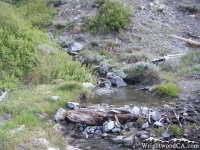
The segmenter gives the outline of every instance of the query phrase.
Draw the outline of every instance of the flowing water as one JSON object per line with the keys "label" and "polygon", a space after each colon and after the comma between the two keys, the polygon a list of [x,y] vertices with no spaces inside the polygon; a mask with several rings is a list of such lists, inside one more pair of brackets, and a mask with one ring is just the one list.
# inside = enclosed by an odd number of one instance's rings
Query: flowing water
{"label": "flowing water", "polygon": [[164,103],[167,103],[173,100],[169,98],[162,98],[151,93],[147,91],[145,91],[137,90],[132,87],[123,87],[119,88],[120,91],[116,93],[108,95],[104,95],[100,96],[96,95],[95,96],[90,102],[90,103],[95,104],[105,103],[111,105],[120,105],[120,106],[132,104],[134,106],[157,106]]}
{"label": "flowing water", "polygon": [[[117,90],[121,90],[119,92],[112,94],[108,95],[104,95],[100,96],[96,95],[95,96],[93,99],[88,102],[84,103],[87,105],[99,104],[104,103],[111,105],[113,105],[122,106],[131,104],[134,106],[144,106],[151,107],[161,105],[165,103],[170,103],[168,102],[173,101],[173,99],[167,98],[162,98],[155,95],[147,91],[145,91],[137,90],[132,87],[122,87]],[[96,140],[92,138],[88,138],[90,139],[87,139],[82,143],[79,144],[80,148],[84,150],[131,150],[134,148],[123,147],[122,148],[120,144],[114,144],[109,140],[101,139]]]}

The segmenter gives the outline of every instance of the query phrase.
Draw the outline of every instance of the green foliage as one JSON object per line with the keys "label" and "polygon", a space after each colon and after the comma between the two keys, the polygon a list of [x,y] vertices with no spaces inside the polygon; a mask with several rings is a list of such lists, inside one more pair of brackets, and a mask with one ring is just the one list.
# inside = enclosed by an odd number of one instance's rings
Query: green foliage
{"label": "green foliage", "polygon": [[171,127],[170,125],[171,132],[174,134],[172,135],[179,136],[181,135],[181,131],[179,127],[176,125],[172,125]]}
{"label": "green foliage", "polygon": [[52,8],[51,7],[47,7],[49,0],[32,0],[24,2],[26,0],[22,0],[16,3],[17,6],[16,11],[20,13],[21,17],[22,15],[24,19],[29,22],[34,26],[36,26],[42,29],[43,28],[51,24],[52,22],[52,16],[56,13],[54,13]]}
{"label": "green foliage", "polygon": [[131,13],[131,11],[129,7],[127,8],[125,8],[121,2],[117,1],[108,1],[108,2],[102,5],[99,9],[97,14],[95,18],[91,19],[89,23],[89,28],[93,33],[97,33],[95,32],[99,31],[102,33],[108,33],[111,31],[120,31],[127,26],[128,20]]}
{"label": "green foliage", "polygon": [[105,0],[94,0],[93,6],[94,5],[98,4],[101,5],[103,4],[107,1]]}
{"label": "green foliage", "polygon": [[136,121],[141,128],[142,126],[145,122],[143,118],[139,117]]}
{"label": "green foliage", "polygon": [[99,52],[100,54],[108,57],[109,56],[109,52],[108,51],[104,49],[100,49]]}
{"label": "green foliage", "polygon": [[[0,82],[1,84],[0,89],[5,88],[15,88],[19,85],[19,81],[22,81],[26,78],[29,82],[38,83],[46,83],[58,78],[69,80],[84,81],[88,81],[92,79],[90,73],[85,68],[81,66],[81,63],[77,62],[72,62],[71,57],[64,52],[58,50],[58,45],[52,42],[48,36],[43,32],[37,28],[33,27],[30,23],[31,22],[24,20],[28,18],[21,17],[21,13],[17,13],[19,8],[24,9],[25,5],[19,7],[17,10],[13,8],[13,6],[5,4],[4,2],[0,2],[0,40],[0,60],[1,58],[0,67]],[[29,3],[26,5],[30,5]]]}
{"label": "green foliage", "polygon": [[193,74],[200,73],[200,63],[199,65],[200,59],[200,50],[197,51],[191,52],[190,52],[182,57],[180,62],[180,66],[179,73],[182,74],[186,74],[190,75]]}
{"label": "green foliage", "polygon": [[169,83],[165,84],[161,83],[161,84],[154,88],[153,90],[159,95],[163,95],[173,97],[178,97],[179,95],[178,96],[179,88],[179,87],[173,83]]}
{"label": "green foliage", "polygon": [[156,131],[160,134],[164,132],[166,130],[162,127],[158,127],[157,129],[156,127]]}
{"label": "green foliage", "polygon": [[138,62],[133,64],[132,64],[123,68],[124,70],[127,74],[142,73],[158,73],[159,69],[157,65],[151,63],[145,62]]}
{"label": "green foliage", "polygon": [[65,91],[79,90],[82,90],[83,88],[83,87],[80,83],[74,82],[70,82],[68,83],[67,83],[63,85],[60,87],[59,88],[60,90]]}

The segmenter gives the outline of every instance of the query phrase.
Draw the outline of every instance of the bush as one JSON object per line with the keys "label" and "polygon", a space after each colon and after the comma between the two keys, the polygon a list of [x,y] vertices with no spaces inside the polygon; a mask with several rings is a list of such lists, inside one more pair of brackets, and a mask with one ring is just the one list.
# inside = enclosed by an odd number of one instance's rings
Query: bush
{"label": "bush", "polygon": [[172,135],[179,136],[181,135],[181,131],[179,127],[176,125],[172,125],[171,127],[170,125],[171,132],[174,134]]}
{"label": "bush", "polygon": [[178,97],[179,87],[176,85],[172,83],[163,84],[163,83],[159,85],[152,90],[154,91],[159,95],[163,95],[173,97]]}
{"label": "bush", "polygon": [[130,75],[130,74],[139,73],[157,73],[159,70],[158,66],[154,64],[146,62],[138,62],[136,63],[135,63],[125,67],[124,70],[126,73]]}
{"label": "bush", "polygon": [[93,5],[95,6],[97,4],[101,5],[105,3],[107,1],[105,0],[94,0],[94,1]]}
{"label": "bush", "polygon": [[31,1],[20,0],[15,2],[17,7],[16,10],[16,11],[20,13],[21,17],[22,15],[24,19],[29,22],[34,26],[36,26],[40,28],[41,29],[45,27],[46,27],[52,23],[52,18],[55,13],[54,13],[52,8],[51,7],[47,7],[49,0],[29,0]]}
{"label": "bush", "polygon": [[[65,52],[58,50],[58,45],[52,42],[48,36],[43,32],[37,28],[34,27],[19,14],[17,12],[13,7],[13,6],[5,4],[4,2],[0,2],[0,12],[1,16],[0,23],[0,60],[0,81],[1,85],[0,88],[14,88],[19,85],[19,81],[24,81],[25,78],[29,83],[31,82],[39,84],[40,83],[46,83],[50,82],[54,79],[60,78],[60,79],[81,81],[82,82],[89,81],[93,80],[90,74],[85,68],[81,66],[81,63],[71,61],[71,56],[67,55]],[[53,55],[48,55],[49,53],[53,53]],[[47,54],[43,54],[47,52]]]}
{"label": "bush", "polygon": [[109,56],[109,52],[108,51],[104,49],[100,49],[99,52],[100,54],[108,57]]}
{"label": "bush", "polygon": [[200,64],[200,50],[193,52],[191,52],[182,57],[180,62],[180,66],[179,73],[182,74],[188,74],[188,75],[200,73],[200,67],[199,62]]}
{"label": "bush", "polygon": [[109,1],[101,6],[99,9],[97,14],[95,18],[91,19],[89,23],[89,28],[93,33],[97,33],[95,32],[99,31],[102,33],[107,33],[114,30],[116,31],[120,31],[127,26],[128,21],[131,11],[129,7],[127,8],[125,8],[121,2],[115,1]]}

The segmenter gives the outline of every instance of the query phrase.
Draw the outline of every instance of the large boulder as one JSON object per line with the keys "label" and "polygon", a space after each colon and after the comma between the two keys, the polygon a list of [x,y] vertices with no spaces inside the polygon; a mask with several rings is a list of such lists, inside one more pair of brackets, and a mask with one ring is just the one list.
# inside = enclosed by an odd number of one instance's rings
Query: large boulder
{"label": "large boulder", "polygon": [[114,76],[116,77],[109,77],[110,80],[112,84],[116,86],[121,87],[127,86],[127,83],[123,81],[123,79],[118,76]]}

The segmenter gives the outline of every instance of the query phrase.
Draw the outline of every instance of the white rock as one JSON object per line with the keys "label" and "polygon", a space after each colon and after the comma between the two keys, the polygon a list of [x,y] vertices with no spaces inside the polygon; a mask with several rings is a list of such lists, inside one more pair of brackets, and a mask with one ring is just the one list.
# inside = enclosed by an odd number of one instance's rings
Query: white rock
{"label": "white rock", "polygon": [[142,125],[142,129],[147,128],[149,127],[149,123],[147,122]]}
{"label": "white rock", "polygon": [[107,121],[103,124],[103,128],[104,132],[107,132],[111,130],[115,127],[115,125],[114,121],[111,121],[107,122]]}
{"label": "white rock", "polygon": [[92,83],[88,82],[85,82],[81,84],[83,85],[83,86],[90,89],[94,89],[95,87]]}
{"label": "white rock", "polygon": [[156,126],[162,127],[163,125],[163,124],[157,121],[153,124]]}
{"label": "white rock", "polygon": [[133,136],[129,136],[131,137],[124,138],[123,141],[122,141],[125,146],[131,146],[133,143]]}
{"label": "white rock", "polygon": [[125,136],[117,136],[117,137],[113,139],[114,143],[119,144],[121,144],[124,137]]}
{"label": "white rock", "polygon": [[57,121],[64,120],[65,116],[66,116],[67,112],[65,109],[61,108],[59,108],[57,112],[54,116],[54,120]]}
{"label": "white rock", "polygon": [[74,109],[79,106],[79,103],[71,102],[67,102],[67,106],[72,109]]}
{"label": "white rock", "polygon": [[50,144],[48,140],[44,138],[37,138],[39,139],[34,139],[34,145],[40,145],[41,144],[47,146],[45,147],[50,147]]}
{"label": "white rock", "polygon": [[62,98],[59,96],[52,96],[50,97],[54,100],[58,100]]}
{"label": "white rock", "polygon": [[18,128],[10,131],[10,133],[14,134],[19,131],[23,130],[25,127],[25,125],[22,125]]}
{"label": "white rock", "polygon": [[140,114],[140,108],[139,108],[135,106],[134,108],[133,106],[132,113],[133,114],[137,116]]}
{"label": "white rock", "polygon": [[155,121],[157,121],[161,119],[161,116],[159,112],[157,111],[153,111],[151,114],[152,119]]}

